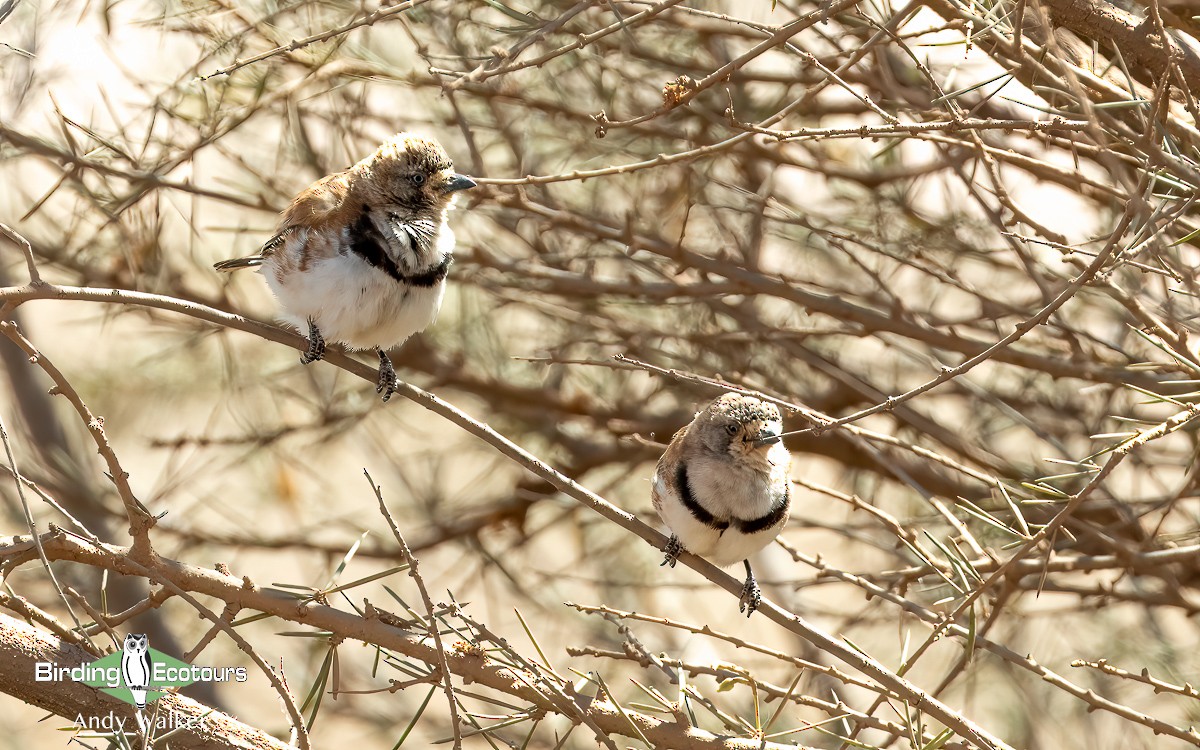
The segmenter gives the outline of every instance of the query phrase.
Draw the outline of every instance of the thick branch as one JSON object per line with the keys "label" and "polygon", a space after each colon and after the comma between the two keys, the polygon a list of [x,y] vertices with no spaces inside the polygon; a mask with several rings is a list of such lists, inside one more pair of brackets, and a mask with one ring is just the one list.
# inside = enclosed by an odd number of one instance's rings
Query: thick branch
{"label": "thick branch", "polygon": [[[0,613],[0,690],[25,702],[73,721],[81,716],[85,719],[106,717],[112,714],[125,720],[125,727],[137,727],[134,707],[85,684],[72,681],[39,683],[34,680],[36,662],[51,662],[64,666],[75,666],[91,661],[95,658],[79,647],[66,643],[5,614]],[[285,750],[288,745],[261,731],[186,697],[176,694],[168,694],[159,699],[176,718],[180,729],[171,733],[170,747],[177,748],[248,750]]]}
{"label": "thick branch", "polygon": [[[1167,74],[1170,61],[1170,51],[1155,28],[1150,16],[1140,21],[1132,14],[1102,0],[1042,0],[1054,22],[1086,38],[1107,42],[1118,49],[1128,64],[1148,69],[1157,79]],[[1185,45],[1173,44],[1179,53],[1175,61],[1189,87],[1194,91],[1200,91],[1200,55]]]}
{"label": "thick branch", "polygon": [[[421,635],[390,624],[390,617],[370,607],[364,617],[316,603],[300,603],[284,592],[260,588],[247,581],[223,573],[159,557],[154,570],[166,580],[187,591],[211,596],[244,609],[251,609],[347,638],[377,645],[437,667],[444,661],[452,672],[468,681],[486,686],[555,713],[561,712],[554,702],[534,687],[534,675],[519,674],[463,642],[452,643],[441,653]],[[633,719],[641,733],[657,746],[687,750],[794,750],[795,746],[717,735],[697,728],[659,719],[624,708],[624,714],[608,701],[590,699],[579,703],[580,710],[606,734],[633,736],[629,721]],[[129,547],[95,546],[60,530],[43,535],[43,546],[50,560],[67,560],[127,575],[139,575],[140,566],[128,559]],[[59,713],[54,707],[34,700],[33,693],[48,692],[31,681],[32,662],[43,657],[28,657],[27,667],[8,672],[6,649],[18,650],[4,630],[0,632],[0,689]],[[26,537],[0,547],[0,562],[9,567],[34,558],[31,545]],[[72,685],[96,699],[92,688]],[[83,698],[75,698],[64,710],[71,711]],[[39,699],[52,704],[56,696],[43,696]],[[41,638],[50,641],[49,637],[34,631]],[[102,711],[109,711],[107,700]]]}

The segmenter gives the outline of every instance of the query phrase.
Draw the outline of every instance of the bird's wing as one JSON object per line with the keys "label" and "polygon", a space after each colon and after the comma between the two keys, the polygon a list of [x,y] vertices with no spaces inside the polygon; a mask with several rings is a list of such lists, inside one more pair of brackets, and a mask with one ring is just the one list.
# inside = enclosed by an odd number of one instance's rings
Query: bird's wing
{"label": "bird's wing", "polygon": [[281,248],[290,234],[298,228],[294,225],[284,227],[279,231],[260,248],[259,257],[268,257]]}
{"label": "bird's wing", "polygon": [[347,200],[349,193],[346,172],[330,175],[317,181],[301,193],[281,215],[278,232],[264,244],[259,253],[263,256],[269,256],[283,246],[288,236],[298,228],[315,228],[333,221],[344,221],[350,218],[344,215],[351,210]]}
{"label": "bird's wing", "polygon": [[689,425],[685,425],[674,434],[667,448],[657,463],[652,486],[652,501],[655,508],[661,515],[662,502],[666,499],[664,495],[672,491],[671,486],[678,470],[679,463],[682,459],[682,442]]}

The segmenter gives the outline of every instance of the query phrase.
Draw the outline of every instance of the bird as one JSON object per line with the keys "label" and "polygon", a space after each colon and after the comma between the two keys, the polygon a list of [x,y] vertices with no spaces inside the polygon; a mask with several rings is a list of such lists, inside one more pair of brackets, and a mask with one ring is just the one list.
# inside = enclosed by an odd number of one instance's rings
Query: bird
{"label": "bird", "polygon": [[791,456],[781,442],[782,418],[776,405],[742,393],[732,392],[722,395],[697,414],[690,423],[677,431],[657,464],[652,483],[652,504],[671,534],[662,564],[674,567],[682,550],[704,557],[723,568],[742,560],[747,576],[739,600],[739,611],[751,616],[761,602],[761,593],[748,558],[777,538],[789,518]]}
{"label": "bird", "polygon": [[323,358],[327,339],[353,350],[375,349],[379,358],[378,392],[386,403],[398,388],[395,370],[385,350],[402,343],[434,322],[440,308],[456,241],[446,219],[460,191],[476,187],[474,179],[455,172],[450,158],[437,140],[402,131],[386,140],[376,151],[347,170],[324,177],[300,193],[282,213],[275,233],[254,255],[217,262],[213,268],[222,272],[245,268],[259,268],[282,309],[282,319],[307,333],[309,346],[299,360],[306,365]]}

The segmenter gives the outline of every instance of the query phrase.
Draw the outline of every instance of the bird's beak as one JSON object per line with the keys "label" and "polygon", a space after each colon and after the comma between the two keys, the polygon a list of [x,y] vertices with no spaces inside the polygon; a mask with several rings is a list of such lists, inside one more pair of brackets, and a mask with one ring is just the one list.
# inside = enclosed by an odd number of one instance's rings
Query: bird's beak
{"label": "bird's beak", "polygon": [[753,443],[754,447],[757,448],[772,444],[781,440],[781,426],[773,423],[767,423],[759,432]]}
{"label": "bird's beak", "polygon": [[454,174],[449,181],[446,182],[443,188],[443,192],[447,193],[474,188],[478,185],[472,178],[459,174]]}

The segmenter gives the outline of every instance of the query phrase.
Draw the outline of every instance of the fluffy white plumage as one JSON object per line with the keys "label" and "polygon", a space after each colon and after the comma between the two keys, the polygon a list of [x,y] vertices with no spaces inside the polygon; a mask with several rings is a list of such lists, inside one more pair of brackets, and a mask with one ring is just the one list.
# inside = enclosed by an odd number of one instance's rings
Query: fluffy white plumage
{"label": "fluffy white plumage", "polygon": [[299,194],[282,214],[276,234],[255,255],[214,264],[222,272],[256,266],[265,277],[282,310],[281,318],[308,333],[310,347],[300,360],[305,365],[323,358],[326,338],[354,349],[376,349],[380,362],[378,390],[386,401],[398,386],[387,351],[433,323],[440,308],[456,239],[446,220],[459,191],[476,187],[474,180],[454,172],[449,156],[435,140],[401,132],[384,143],[377,151],[345,171],[321,179]]}
{"label": "fluffy white plumage", "polygon": [[[309,320],[313,320],[327,339],[342,343],[352,349],[387,349],[402,343],[434,322],[440,309],[446,286],[444,282],[428,287],[400,285],[355,253],[344,252],[317,259],[304,271],[296,271],[283,276],[277,273],[277,264],[268,259],[260,269],[281,307],[281,319],[305,331]],[[452,255],[456,238],[450,228],[442,224],[432,243],[439,259]],[[290,255],[300,252],[299,246],[309,241],[307,229],[290,234],[280,255]],[[340,240],[348,246],[350,239],[344,235]]]}
{"label": "fluffy white plumage", "polygon": [[[766,474],[758,468],[751,469],[730,461],[716,461],[701,457],[688,462],[688,476],[694,497],[717,518],[760,518],[771,512],[778,496],[774,490],[788,482],[787,471],[791,457],[781,443],[774,443],[767,452],[770,471]],[[654,491],[663,498],[657,509],[663,521],[679,539],[685,549],[722,567],[730,566],[742,561],[769,545],[779,533],[783,522],[754,533],[746,534],[732,528],[720,531],[699,521],[681,501],[674,489],[675,483],[663,476],[661,464],[654,477]],[[775,423],[768,427],[777,434],[782,431],[781,425]]]}
{"label": "fluffy white plumage", "polygon": [[657,465],[652,486],[653,505],[672,534],[663,563],[674,566],[677,555],[683,550],[708,558],[720,567],[743,561],[747,574],[739,608],[751,615],[762,599],[748,558],[774,540],[787,523],[790,505],[790,455],[779,440],[783,424],[778,409],[772,404],[741,394],[728,392],[697,414],[691,423],[677,432]]}

